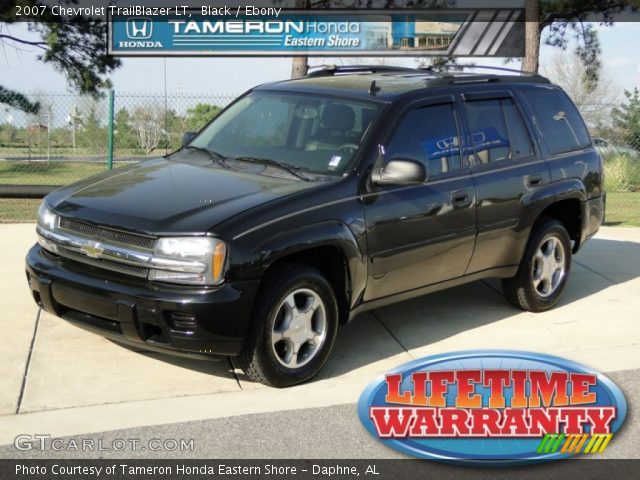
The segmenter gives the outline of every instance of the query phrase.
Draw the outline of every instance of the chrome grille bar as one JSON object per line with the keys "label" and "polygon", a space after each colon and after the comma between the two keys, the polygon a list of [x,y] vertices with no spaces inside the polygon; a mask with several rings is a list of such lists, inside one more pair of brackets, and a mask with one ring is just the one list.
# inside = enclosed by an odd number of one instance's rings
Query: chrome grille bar
{"label": "chrome grille bar", "polygon": [[178,260],[159,257],[154,256],[151,252],[130,247],[124,247],[106,242],[100,242],[87,238],[60,231],[52,232],[37,226],[40,244],[46,249],[59,254],[60,247],[79,256],[74,260],[87,259],[87,263],[96,259],[120,263],[131,266],[147,269],[151,268],[178,272],[193,273],[204,273],[207,267],[203,262],[188,260]]}

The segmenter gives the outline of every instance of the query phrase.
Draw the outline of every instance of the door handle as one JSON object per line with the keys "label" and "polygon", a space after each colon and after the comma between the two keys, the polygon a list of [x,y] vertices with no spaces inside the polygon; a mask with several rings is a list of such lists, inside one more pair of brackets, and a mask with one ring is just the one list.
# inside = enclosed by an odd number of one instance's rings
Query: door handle
{"label": "door handle", "polygon": [[533,187],[541,185],[543,180],[541,175],[538,174],[534,175],[530,175],[525,177],[526,179],[526,185],[529,187]]}
{"label": "door handle", "polygon": [[470,204],[471,200],[469,193],[465,190],[459,190],[461,191],[456,191],[451,194],[451,200],[453,205],[461,207],[462,206],[466,206]]}

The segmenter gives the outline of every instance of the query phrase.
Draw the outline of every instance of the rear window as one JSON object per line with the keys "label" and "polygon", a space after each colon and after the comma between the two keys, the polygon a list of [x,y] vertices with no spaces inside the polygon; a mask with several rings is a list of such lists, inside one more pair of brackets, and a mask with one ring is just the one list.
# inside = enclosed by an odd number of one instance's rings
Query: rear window
{"label": "rear window", "polygon": [[591,143],[587,129],[577,109],[565,93],[557,91],[531,91],[523,92],[535,116],[537,129],[550,154],[558,154],[588,147]]}

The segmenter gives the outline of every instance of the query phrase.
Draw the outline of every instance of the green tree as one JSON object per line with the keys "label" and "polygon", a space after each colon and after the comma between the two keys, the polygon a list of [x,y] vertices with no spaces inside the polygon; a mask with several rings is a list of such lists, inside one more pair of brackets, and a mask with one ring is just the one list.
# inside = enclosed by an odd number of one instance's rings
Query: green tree
{"label": "green tree", "polygon": [[78,118],[76,138],[77,146],[87,149],[92,152],[102,152],[106,148],[107,142],[107,127],[101,122],[105,116],[100,104],[89,97],[84,100],[84,104],[78,110]]}
{"label": "green tree", "polygon": [[165,137],[159,146],[167,151],[172,150],[177,150],[180,146],[183,133],[187,130],[185,117],[180,115],[173,109],[166,110],[165,127],[166,133]]}
{"label": "green tree", "polygon": [[[59,17],[53,16],[48,8],[45,14],[28,23],[29,31],[35,33],[39,39],[15,36],[0,29],[0,44],[6,47],[22,48],[26,45],[34,47],[40,51],[39,60],[52,65],[57,70],[63,73],[74,87],[81,93],[97,96],[102,90],[110,86],[107,76],[121,64],[120,60],[107,54],[107,23],[100,19],[87,18],[79,15],[61,21]],[[19,92],[0,86],[0,102],[32,114],[38,111],[40,105]],[[0,22],[9,24],[17,21],[22,17],[17,17],[17,4],[24,6],[37,6],[45,3],[38,0],[21,0],[17,2],[0,2]],[[77,0],[59,0],[61,4],[68,6],[77,4]]]}
{"label": "green tree", "polygon": [[640,151],[640,90],[636,86],[632,92],[625,90],[624,94],[627,100],[618,107],[612,110],[612,114],[614,122],[614,126],[622,130],[626,143],[631,147]]}
{"label": "green tree", "polygon": [[198,131],[202,128],[221,111],[221,107],[211,104],[199,103],[187,110],[186,125],[187,130],[192,131]]}
{"label": "green tree", "polygon": [[117,149],[132,149],[138,147],[137,142],[136,134],[132,127],[132,121],[131,116],[126,108],[122,108],[117,111],[114,117],[114,129],[115,145]]}

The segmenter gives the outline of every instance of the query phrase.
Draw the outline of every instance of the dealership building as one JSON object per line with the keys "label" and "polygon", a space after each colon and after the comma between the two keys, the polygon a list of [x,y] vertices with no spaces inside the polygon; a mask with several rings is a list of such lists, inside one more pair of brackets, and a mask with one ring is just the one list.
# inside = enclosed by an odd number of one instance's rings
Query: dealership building
{"label": "dealership building", "polygon": [[367,25],[366,43],[369,47],[386,49],[386,48],[407,50],[414,49],[429,50],[427,49],[440,50],[447,49],[460,29],[462,22],[448,22],[416,21],[415,16],[406,16],[403,21],[381,21]]}

